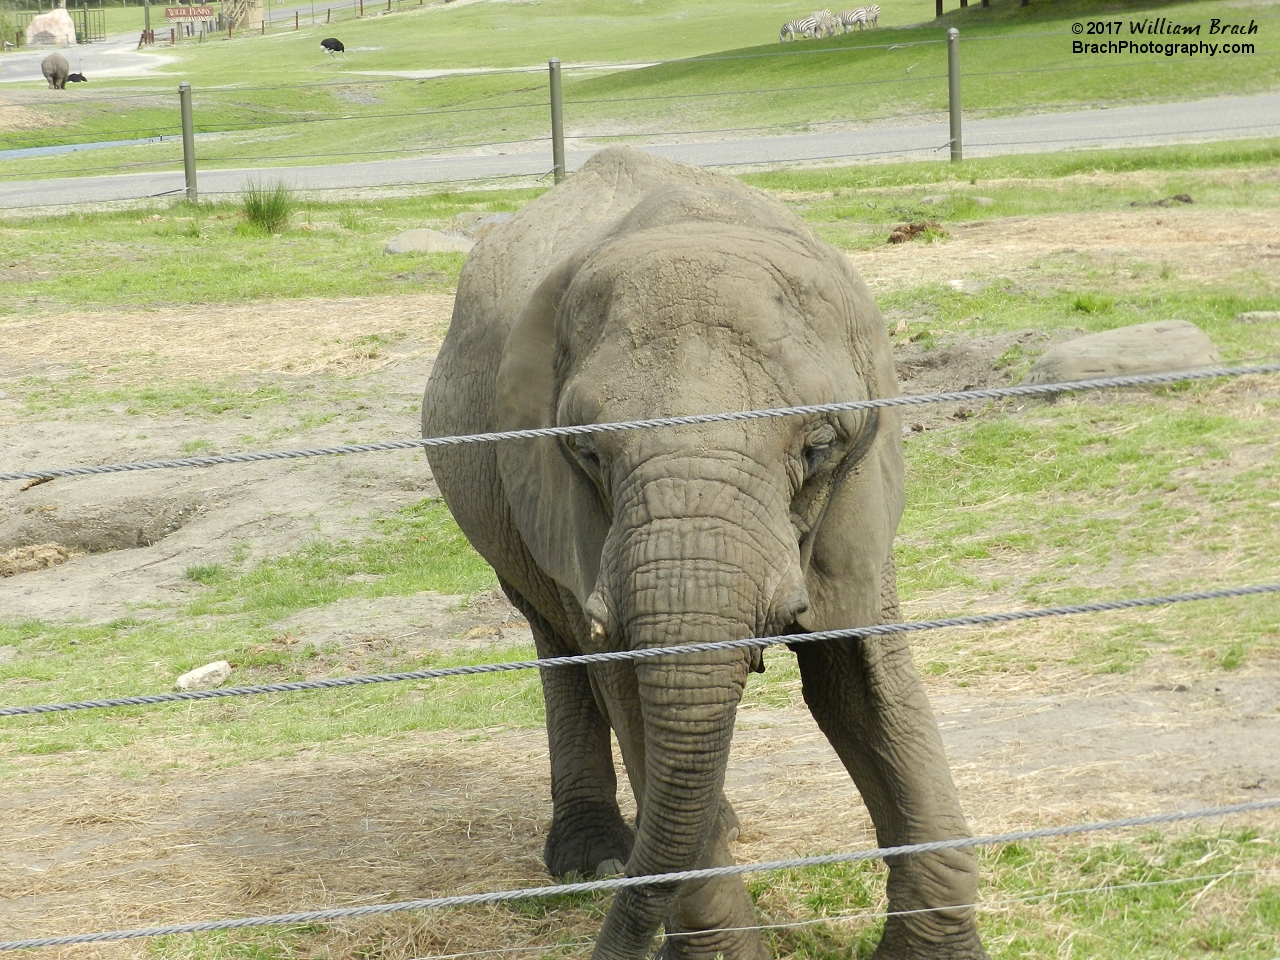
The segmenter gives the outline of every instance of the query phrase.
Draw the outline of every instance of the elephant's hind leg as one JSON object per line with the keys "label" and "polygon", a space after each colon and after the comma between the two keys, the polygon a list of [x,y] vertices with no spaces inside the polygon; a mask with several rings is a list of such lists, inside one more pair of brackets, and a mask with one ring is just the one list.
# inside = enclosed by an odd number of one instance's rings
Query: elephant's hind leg
{"label": "elephant's hind leg", "polygon": [[[632,831],[623,818],[616,799],[617,781],[613,763],[609,726],[598,708],[585,667],[558,667],[541,669],[551,769],[553,817],[544,848],[544,861],[552,876],[560,877],[621,873],[635,843]],[[565,656],[576,652],[523,596],[503,580],[504,593],[529,621],[540,657]]]}

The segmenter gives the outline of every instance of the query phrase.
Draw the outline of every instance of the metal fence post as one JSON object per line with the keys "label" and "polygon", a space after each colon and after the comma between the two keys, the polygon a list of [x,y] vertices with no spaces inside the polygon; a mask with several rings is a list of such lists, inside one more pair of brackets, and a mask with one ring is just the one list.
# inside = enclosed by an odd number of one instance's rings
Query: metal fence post
{"label": "metal fence post", "polygon": [[197,203],[197,188],[191,92],[190,82],[182,81],[179,86],[184,167],[187,201],[193,204]]}
{"label": "metal fence post", "polygon": [[566,171],[565,164],[560,65],[559,58],[550,58],[549,62],[550,94],[554,180],[556,184],[561,183],[565,178]]}
{"label": "metal fence post", "polygon": [[963,160],[961,125],[959,30],[951,27],[947,32],[949,83],[950,143],[950,155],[953,163]]}

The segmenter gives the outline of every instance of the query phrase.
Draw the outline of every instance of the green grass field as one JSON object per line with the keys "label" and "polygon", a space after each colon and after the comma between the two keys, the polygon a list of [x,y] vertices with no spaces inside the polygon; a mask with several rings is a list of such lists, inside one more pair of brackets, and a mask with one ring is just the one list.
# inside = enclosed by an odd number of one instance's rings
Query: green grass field
{"label": "green grass field", "polygon": [[[525,142],[550,135],[544,71],[410,79],[387,74],[414,71],[537,66],[554,54],[567,64],[672,61],[633,69],[565,71],[565,124],[574,136],[642,136],[746,128],[759,132],[945,112],[947,99],[944,27],[959,25],[963,32],[964,105],[970,116],[1151,100],[1173,100],[1269,90],[1280,84],[1280,48],[1268,38],[1270,7],[1217,0],[1157,8],[1161,14],[1190,22],[1219,18],[1260,17],[1264,28],[1255,56],[1195,60],[1120,58],[1083,64],[1069,53],[1070,24],[1080,16],[1145,16],[1153,4],[1073,2],[1023,8],[1008,0],[931,19],[932,5],[915,1],[887,8],[882,29],[782,46],[775,39],[779,21],[798,12],[784,5],[767,9],[737,0],[686,10],[671,0],[599,8],[578,0],[550,0],[537,4],[476,4],[452,9],[440,4],[343,24],[350,60],[331,60],[317,46],[334,28],[318,26],[156,50],[179,61],[158,72],[172,80],[107,81],[57,99],[24,91],[20,104],[37,119],[0,134],[0,149],[177,134],[177,80],[193,83],[196,130],[211,135],[197,145],[201,166],[274,165],[387,158],[464,144]],[[85,159],[10,160],[4,177],[69,176],[177,165],[181,145],[171,142],[96,151]],[[725,36],[754,41],[725,51]]]}

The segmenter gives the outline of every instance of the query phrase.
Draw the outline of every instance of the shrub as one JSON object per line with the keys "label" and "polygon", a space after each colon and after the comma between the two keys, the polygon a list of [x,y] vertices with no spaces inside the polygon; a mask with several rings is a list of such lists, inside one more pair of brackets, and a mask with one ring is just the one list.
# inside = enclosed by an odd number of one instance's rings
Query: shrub
{"label": "shrub", "polygon": [[297,204],[292,192],[283,182],[279,181],[271,188],[265,184],[249,180],[243,195],[244,213],[248,222],[266,232],[272,234],[281,232],[287,227],[290,214]]}
{"label": "shrub", "polygon": [[1077,295],[1072,304],[1072,310],[1093,314],[1110,312],[1115,303],[1113,297],[1100,296],[1090,293]]}

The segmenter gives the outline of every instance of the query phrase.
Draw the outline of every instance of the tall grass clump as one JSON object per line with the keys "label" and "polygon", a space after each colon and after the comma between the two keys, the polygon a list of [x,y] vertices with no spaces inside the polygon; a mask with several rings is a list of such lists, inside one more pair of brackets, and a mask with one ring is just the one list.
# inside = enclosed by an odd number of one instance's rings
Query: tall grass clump
{"label": "tall grass clump", "polygon": [[287,226],[289,217],[297,204],[292,191],[281,181],[270,187],[263,183],[251,180],[246,183],[243,199],[244,213],[249,224],[269,234],[281,233]]}

